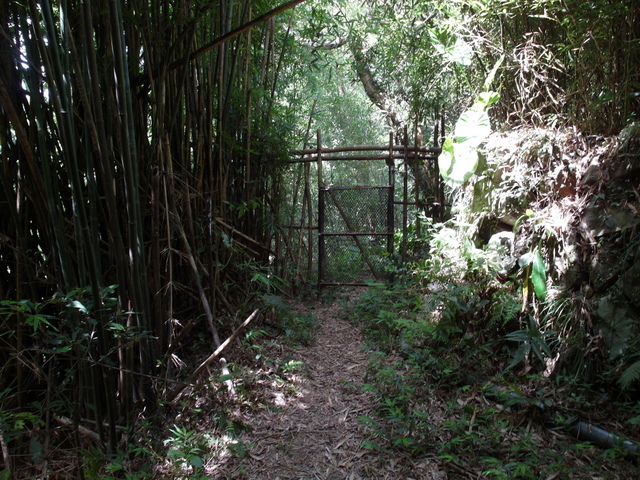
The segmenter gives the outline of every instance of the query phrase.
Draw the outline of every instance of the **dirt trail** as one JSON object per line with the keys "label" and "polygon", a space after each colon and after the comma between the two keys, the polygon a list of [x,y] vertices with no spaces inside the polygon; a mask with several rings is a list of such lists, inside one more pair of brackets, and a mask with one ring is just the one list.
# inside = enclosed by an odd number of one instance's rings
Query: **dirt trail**
{"label": "dirt trail", "polygon": [[[224,478],[245,479],[296,480],[319,479],[325,480],[406,479],[438,479],[447,478],[438,473],[431,461],[407,462],[393,455],[389,456],[362,448],[363,433],[357,417],[368,414],[371,407],[370,395],[361,389],[364,379],[367,357],[358,328],[342,318],[339,306],[318,304],[312,312],[321,324],[315,344],[310,347],[298,347],[285,353],[295,361],[301,361],[305,365],[300,370],[301,374],[294,377],[294,388],[274,382],[269,394],[269,404],[244,420],[253,430],[242,435],[242,441],[251,446],[245,458],[233,460],[225,469]],[[407,466],[413,472],[408,475]]]}

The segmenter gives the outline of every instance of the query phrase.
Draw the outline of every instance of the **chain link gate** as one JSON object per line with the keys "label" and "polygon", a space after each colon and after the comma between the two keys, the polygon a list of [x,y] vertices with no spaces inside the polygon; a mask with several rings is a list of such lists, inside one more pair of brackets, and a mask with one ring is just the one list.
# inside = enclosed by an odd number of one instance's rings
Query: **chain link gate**
{"label": "chain link gate", "polygon": [[389,169],[389,184],[385,186],[320,187],[319,192],[318,225],[319,236],[318,263],[318,281],[320,287],[330,285],[366,285],[366,281],[377,281],[386,277],[385,267],[393,249],[394,221],[394,162],[391,158],[386,161]]}
{"label": "chain link gate", "polygon": [[[317,147],[291,151],[300,158],[288,162],[301,165],[292,181],[294,186],[290,209],[286,213],[286,234],[276,242],[276,256],[281,277],[323,286],[364,285],[390,277],[390,257],[394,252],[394,236],[396,232],[402,232],[402,240],[397,247],[399,258],[405,259],[407,252],[407,236],[410,214],[418,232],[420,228],[420,211],[429,214],[435,220],[442,221],[444,209],[444,194],[436,160],[442,149],[436,146],[409,145],[406,127],[402,144],[394,144],[394,135],[390,134],[388,145],[360,145],[332,147],[322,147],[321,132],[317,131]],[[426,189],[413,188],[416,200],[410,199],[408,182],[411,173],[428,184]],[[443,130],[437,123],[434,132],[434,145]],[[357,161],[364,161],[376,167],[361,169]],[[317,174],[317,191],[312,188],[312,177]],[[395,193],[396,180],[401,188]],[[429,192],[424,200],[419,194]],[[394,198],[397,192],[401,198]]]}

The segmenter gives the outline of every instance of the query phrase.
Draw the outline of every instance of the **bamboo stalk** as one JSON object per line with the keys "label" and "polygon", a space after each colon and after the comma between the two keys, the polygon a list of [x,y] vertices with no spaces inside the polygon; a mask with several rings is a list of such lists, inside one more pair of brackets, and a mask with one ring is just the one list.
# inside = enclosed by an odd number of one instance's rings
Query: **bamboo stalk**
{"label": "bamboo stalk", "polygon": [[[307,208],[310,208],[310,201],[311,203],[309,182],[310,172],[310,166],[307,164],[300,167],[300,174],[304,180],[303,183],[303,197],[300,213],[300,224],[304,226]],[[301,272],[303,241],[304,231],[301,229],[298,236],[298,247],[297,254],[295,258],[295,269],[302,278]],[[312,105],[306,127],[303,144],[303,148],[306,148],[310,138],[311,127],[317,104],[317,99],[315,99]],[[311,271],[311,266],[308,266],[308,271],[306,277],[309,278]],[[294,212],[292,212],[290,222],[292,225],[294,218]],[[308,245],[312,246],[312,239],[308,238]],[[293,238],[293,231],[289,234],[291,239]],[[297,203],[294,196],[294,205],[298,204]],[[309,225],[311,225],[311,220],[309,217]],[[297,195],[297,186],[296,193]]]}
{"label": "bamboo stalk", "polygon": [[209,43],[199,48],[184,58],[173,63],[167,68],[168,72],[174,70],[194,59],[204,54],[225,43],[236,36],[268,20],[274,16],[295,6],[306,0],[292,0],[277,7],[247,23],[215,39]]}
{"label": "bamboo stalk", "polygon": [[[277,189],[283,187],[255,139],[270,129],[268,103],[274,101],[278,76],[286,60],[287,44],[279,44],[281,29],[271,17],[303,0],[287,3],[245,24],[252,17],[250,0],[193,6],[193,2],[152,2],[27,0],[0,7],[1,24],[10,27],[0,33],[13,44],[0,52],[0,102],[6,114],[0,121],[2,166],[0,172],[2,202],[12,205],[2,217],[12,249],[1,255],[12,262],[11,283],[3,283],[0,298],[44,298],[55,289],[67,294],[80,286],[79,301],[95,305],[88,314],[98,322],[88,327],[84,312],[64,319],[66,329],[94,335],[89,348],[74,346],[74,369],[79,373],[74,388],[49,385],[49,395],[59,394],[79,407],[68,416],[74,423],[89,410],[96,423],[94,431],[112,450],[120,440],[112,427],[117,421],[134,424],[138,391],[151,407],[156,352],[174,349],[196,323],[188,322],[176,337],[176,304],[187,310],[193,297],[212,327],[220,329],[218,314],[236,310],[225,285],[241,281],[235,264],[242,255],[264,260],[283,246],[263,225],[263,220],[278,214]],[[113,337],[108,323],[122,323],[126,328],[152,333],[133,343]],[[54,253],[54,267],[44,280],[28,252]],[[224,213],[227,205],[242,202],[258,205],[244,216]],[[117,284],[118,306],[113,308],[103,303],[104,287]],[[29,344],[28,330],[17,324],[19,351]],[[234,237],[239,249],[227,248],[221,241],[221,231]],[[24,374],[18,361],[18,398],[25,393]],[[268,20],[263,38],[251,28]],[[232,294],[241,302],[245,290],[239,287]],[[262,63],[265,67],[259,86],[255,84]],[[64,368],[54,355],[50,364]],[[237,100],[248,99],[245,107]]]}
{"label": "bamboo stalk", "polygon": [[[128,65],[123,35],[124,27],[120,2],[111,1],[109,10],[111,23],[118,97],[121,117],[120,132],[122,139],[122,161],[127,209],[127,217],[129,230],[130,274],[129,284],[136,323],[142,330],[152,331],[153,325],[151,318],[150,300],[144,244],[144,234],[141,207],[140,188],[140,176],[136,145],[136,137]],[[151,373],[155,356],[152,341],[142,339],[139,344],[139,359],[141,373]],[[140,389],[146,401],[154,401],[150,383],[141,376]],[[110,419],[110,423],[115,425],[115,418]],[[110,433],[115,437],[115,430]]]}
{"label": "bamboo stalk", "polygon": [[[44,29],[46,33],[42,33],[39,28],[35,29],[46,70],[50,77],[49,89],[54,106],[60,137],[61,148],[64,153],[63,164],[69,179],[74,210],[74,222],[78,268],[78,280],[81,285],[90,285],[97,318],[98,342],[98,355],[107,355],[108,349],[107,337],[101,317],[101,308],[102,300],[100,296],[101,272],[97,239],[90,237],[91,225],[87,213],[81,176],[81,165],[76,144],[75,127],[72,114],[73,104],[67,79],[70,63],[68,59],[69,52],[67,35],[63,35],[62,41],[65,48],[58,48],[57,34],[52,8],[48,0],[43,0],[41,8]],[[103,397],[110,420],[115,421],[116,415],[114,399],[110,394]],[[37,17],[38,11],[35,1],[31,0],[30,4],[33,17]],[[110,432],[111,449],[115,449],[116,441],[115,432]],[[107,371],[102,378],[110,384],[111,376]],[[110,385],[105,389],[110,392],[114,389]],[[65,26],[61,25],[62,31],[65,32]],[[98,403],[95,407],[100,408]]]}
{"label": "bamboo stalk", "polygon": [[[191,268],[198,291],[200,300],[206,316],[212,337],[216,345],[219,346],[220,342],[212,311],[201,281],[199,272],[191,246],[181,222],[177,221],[174,224],[182,240],[189,265]],[[169,194],[170,202],[169,209],[169,214],[174,216],[176,219],[180,218],[178,214],[174,209],[173,201],[174,195],[172,191],[173,187],[172,182],[169,182]],[[169,179],[173,178],[173,170],[171,157],[168,155],[166,159]]]}

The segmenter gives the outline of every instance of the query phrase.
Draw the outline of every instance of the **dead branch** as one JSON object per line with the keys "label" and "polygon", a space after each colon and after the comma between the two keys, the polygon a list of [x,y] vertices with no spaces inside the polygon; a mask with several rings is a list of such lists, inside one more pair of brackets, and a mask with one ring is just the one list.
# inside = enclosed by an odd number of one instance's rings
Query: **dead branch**
{"label": "dead branch", "polygon": [[[236,229],[232,226],[226,223],[223,219],[219,217],[215,217],[215,222],[232,232],[232,234],[236,235],[240,237],[257,246],[264,251],[270,254],[276,254],[266,246],[265,246],[254,239]],[[250,249],[252,252],[257,254],[255,251]],[[249,249],[249,247],[244,246],[245,248]]]}
{"label": "dead branch", "polygon": [[2,432],[0,430],[0,446],[3,457],[5,470],[11,471],[11,460],[9,452],[8,446],[5,440]]}

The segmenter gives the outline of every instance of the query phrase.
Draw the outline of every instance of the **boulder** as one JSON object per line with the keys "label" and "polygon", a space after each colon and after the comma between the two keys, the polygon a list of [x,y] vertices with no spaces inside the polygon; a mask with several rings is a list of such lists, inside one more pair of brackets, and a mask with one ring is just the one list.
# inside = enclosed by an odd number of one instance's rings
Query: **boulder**
{"label": "boulder", "polygon": [[634,123],[625,128],[619,135],[619,146],[615,154],[616,162],[616,166],[612,173],[612,180],[619,179],[626,179],[635,180],[640,179],[640,123]]}
{"label": "boulder", "polygon": [[594,185],[603,180],[603,174],[598,161],[594,160],[587,168],[582,177],[580,182],[581,186],[586,187]]}
{"label": "boulder", "polygon": [[589,266],[589,281],[596,292],[604,292],[616,283],[622,274],[629,267],[624,263],[625,258],[620,246],[612,241],[603,241],[600,245],[592,257]]}
{"label": "boulder", "polygon": [[583,214],[581,222],[581,226],[589,238],[594,239],[612,233],[621,231],[640,224],[640,204],[636,201],[629,201],[619,194],[622,192],[629,191],[616,184],[611,184],[604,192],[592,197]]}

